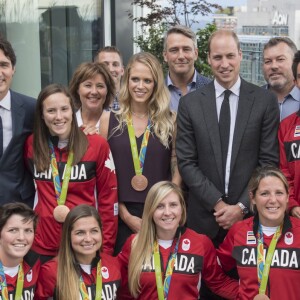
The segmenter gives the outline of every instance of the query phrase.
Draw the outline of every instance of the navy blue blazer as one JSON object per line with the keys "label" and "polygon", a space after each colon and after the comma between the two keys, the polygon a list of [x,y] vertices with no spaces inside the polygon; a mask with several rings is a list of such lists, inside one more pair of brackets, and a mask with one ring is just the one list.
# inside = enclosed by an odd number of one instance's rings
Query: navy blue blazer
{"label": "navy blue blazer", "polygon": [[0,205],[11,202],[20,201],[32,207],[33,205],[34,195],[35,191],[32,177],[28,172],[25,166],[23,154],[24,143],[26,139],[32,132],[33,128],[36,100],[30,97],[11,91],[12,129],[13,133],[11,141],[0,159]]}

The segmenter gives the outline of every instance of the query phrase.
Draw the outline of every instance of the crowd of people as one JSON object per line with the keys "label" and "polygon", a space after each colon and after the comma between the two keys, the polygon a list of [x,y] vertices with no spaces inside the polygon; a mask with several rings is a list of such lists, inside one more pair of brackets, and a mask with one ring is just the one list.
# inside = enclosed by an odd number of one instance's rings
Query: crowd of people
{"label": "crowd of people", "polygon": [[267,84],[261,88],[240,77],[242,53],[237,35],[233,31],[217,30],[209,37],[207,59],[213,75],[212,79],[203,76],[193,67],[198,56],[197,39],[193,30],[177,24],[165,33],[163,56],[169,72],[164,76],[161,64],[155,56],[146,52],[134,54],[124,68],[121,52],[115,46],[107,46],[98,51],[92,62],[83,62],[75,70],[68,87],[55,82],[43,88],[36,100],[11,90],[11,86],[16,67],[16,56],[10,42],[0,36],[0,299],[33,300],[122,299],[177,300],[251,299],[297,300],[299,295],[300,263],[300,193],[298,162],[300,158],[300,52],[288,37],[273,37],[265,44],[263,52],[263,71]]}

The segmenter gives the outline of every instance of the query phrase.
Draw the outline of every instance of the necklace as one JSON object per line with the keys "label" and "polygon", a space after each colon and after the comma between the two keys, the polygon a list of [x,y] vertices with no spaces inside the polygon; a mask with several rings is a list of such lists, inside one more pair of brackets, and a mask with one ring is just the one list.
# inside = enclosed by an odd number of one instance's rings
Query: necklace
{"label": "necklace", "polygon": [[136,116],[137,118],[142,119],[146,116],[148,115],[148,113],[142,114],[140,115],[132,111],[131,110],[132,115]]}

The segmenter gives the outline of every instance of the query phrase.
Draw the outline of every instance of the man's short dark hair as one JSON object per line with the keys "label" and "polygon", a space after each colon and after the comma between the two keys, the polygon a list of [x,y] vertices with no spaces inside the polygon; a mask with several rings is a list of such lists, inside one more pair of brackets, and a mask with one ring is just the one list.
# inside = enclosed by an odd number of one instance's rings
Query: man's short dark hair
{"label": "man's short dark hair", "polygon": [[16,56],[11,44],[10,43],[10,42],[5,39],[6,38],[0,37],[0,48],[3,52],[5,56],[9,58],[13,67],[16,65]]}
{"label": "man's short dark hair", "polygon": [[105,47],[98,50],[94,58],[94,61],[97,62],[98,62],[98,55],[102,52],[106,52],[117,53],[119,56],[122,64],[123,62],[123,58],[121,53],[119,49],[115,46],[105,46]]}
{"label": "man's short dark hair", "polygon": [[294,53],[298,52],[297,51],[297,48],[295,44],[290,38],[286,37],[273,37],[275,38],[271,38],[264,46],[263,51],[264,53],[266,49],[276,46],[281,43],[285,43],[292,51]]}
{"label": "man's short dark hair", "polygon": [[300,50],[299,50],[295,53],[292,66],[293,76],[294,74],[294,79],[297,80],[297,69],[298,65],[300,62]]}

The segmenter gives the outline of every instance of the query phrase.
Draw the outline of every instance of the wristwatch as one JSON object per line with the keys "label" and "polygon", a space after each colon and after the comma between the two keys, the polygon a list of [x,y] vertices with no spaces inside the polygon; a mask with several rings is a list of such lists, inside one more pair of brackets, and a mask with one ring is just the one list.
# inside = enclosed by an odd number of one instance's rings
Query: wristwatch
{"label": "wristwatch", "polygon": [[242,212],[243,215],[247,215],[249,212],[249,210],[243,203],[239,202],[236,204],[241,208]]}

